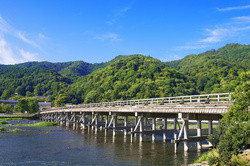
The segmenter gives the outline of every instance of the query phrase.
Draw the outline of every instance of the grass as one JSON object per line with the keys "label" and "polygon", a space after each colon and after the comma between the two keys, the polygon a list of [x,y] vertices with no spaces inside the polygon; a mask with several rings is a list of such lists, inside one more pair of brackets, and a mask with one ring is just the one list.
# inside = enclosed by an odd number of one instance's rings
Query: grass
{"label": "grass", "polygon": [[38,122],[40,123],[28,124],[18,124],[14,126],[23,127],[35,127],[50,126],[55,126],[58,124],[54,122]]}
{"label": "grass", "polygon": [[31,114],[23,114],[25,113],[20,114],[14,113],[16,114],[1,114],[0,117],[2,119],[8,118],[13,119],[11,118],[17,119],[15,118],[30,119],[37,119],[38,118],[38,114],[37,113]]}
{"label": "grass", "polygon": [[9,130],[4,127],[0,127],[0,133],[16,133],[22,131],[21,129],[16,129],[18,128],[12,129]]}
{"label": "grass", "polygon": [[8,130],[4,127],[0,127],[0,132],[4,132]]}
{"label": "grass", "polygon": [[4,121],[0,121],[0,124],[8,124],[10,122]]}
{"label": "grass", "polygon": [[23,120],[25,118],[0,118],[0,120]]}
{"label": "grass", "polygon": [[[214,149],[206,153],[202,154],[202,156],[197,160],[193,162],[196,163],[200,163],[204,161],[208,161],[208,164],[211,165],[217,165],[224,166],[220,161],[219,159],[220,157],[217,149]],[[226,165],[229,166],[249,166],[250,164],[249,165],[250,158],[249,160],[250,150],[246,151],[245,150],[244,154],[240,154],[236,156],[233,155],[231,159]]]}

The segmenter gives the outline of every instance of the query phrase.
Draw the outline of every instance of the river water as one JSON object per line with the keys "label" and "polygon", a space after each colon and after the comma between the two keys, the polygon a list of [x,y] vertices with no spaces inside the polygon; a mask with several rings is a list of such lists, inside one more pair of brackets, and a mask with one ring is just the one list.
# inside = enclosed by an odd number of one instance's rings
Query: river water
{"label": "river water", "polygon": [[[139,137],[133,137],[133,141],[131,143],[131,136],[129,135],[125,137],[122,133],[118,134],[113,138],[112,132],[108,131],[106,137],[104,131],[100,131],[96,134],[92,131],[73,130],[73,129],[60,126],[53,126],[51,127],[18,127],[24,130],[24,131],[17,133],[0,133],[0,165],[15,166],[29,165],[34,166],[42,165],[46,166],[89,165],[162,165],[177,166],[186,165],[196,159],[201,155],[196,149],[195,143],[190,143],[190,150],[187,154],[183,152],[183,146],[181,143],[178,147],[177,153],[174,153],[174,146],[169,142],[163,144],[161,135],[157,135],[156,139],[156,143],[152,143],[150,136],[144,138],[144,142],[139,143]],[[24,120],[20,121],[9,121],[12,123],[34,123],[39,121],[29,121]],[[171,135],[166,137],[170,139]]]}

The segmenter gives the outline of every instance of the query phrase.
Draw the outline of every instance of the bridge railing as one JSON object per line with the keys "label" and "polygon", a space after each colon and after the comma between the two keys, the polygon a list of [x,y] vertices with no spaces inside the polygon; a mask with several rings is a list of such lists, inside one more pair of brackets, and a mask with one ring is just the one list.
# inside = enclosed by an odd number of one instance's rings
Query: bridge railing
{"label": "bridge railing", "polygon": [[62,109],[77,108],[82,108],[101,107],[121,106],[127,106],[146,105],[156,105],[175,104],[186,104],[184,103],[192,104],[203,103],[207,104],[212,103],[223,103],[232,102],[232,101],[231,97],[232,93],[220,93],[216,94],[209,94],[195,95],[183,96],[169,97],[155,98],[143,99],[139,99],[120,101],[103,102],[97,103],[81,104],[77,105],[61,107],[52,108],[52,110]]}

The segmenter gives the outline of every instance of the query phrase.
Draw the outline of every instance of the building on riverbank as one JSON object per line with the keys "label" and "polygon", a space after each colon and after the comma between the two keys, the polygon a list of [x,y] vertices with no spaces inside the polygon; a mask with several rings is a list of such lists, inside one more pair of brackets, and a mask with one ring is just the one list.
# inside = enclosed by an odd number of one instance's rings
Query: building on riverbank
{"label": "building on riverbank", "polygon": [[[51,106],[53,106],[51,102],[38,102],[39,108],[45,109],[49,109],[53,107]],[[9,105],[13,108],[17,105],[18,101],[16,100],[1,100],[0,98],[0,103],[8,104]]]}

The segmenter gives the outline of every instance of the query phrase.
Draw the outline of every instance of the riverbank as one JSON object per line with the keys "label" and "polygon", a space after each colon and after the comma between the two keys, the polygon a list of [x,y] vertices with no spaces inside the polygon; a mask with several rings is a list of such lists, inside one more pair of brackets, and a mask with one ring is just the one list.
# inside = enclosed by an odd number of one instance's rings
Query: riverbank
{"label": "riverbank", "polygon": [[[223,164],[219,162],[218,163],[219,154],[217,150],[218,149],[214,149],[208,152],[203,154],[198,160],[194,161],[194,163],[187,165],[190,166],[204,166],[215,165],[219,165],[223,166]],[[237,165],[244,166],[250,166],[250,149],[247,149],[242,151],[236,156],[233,155],[229,162],[225,165],[232,166],[239,166]]]}
{"label": "riverbank", "polygon": [[30,119],[37,119],[39,118],[39,114],[37,113],[33,114],[0,114],[0,120],[15,120]]}

